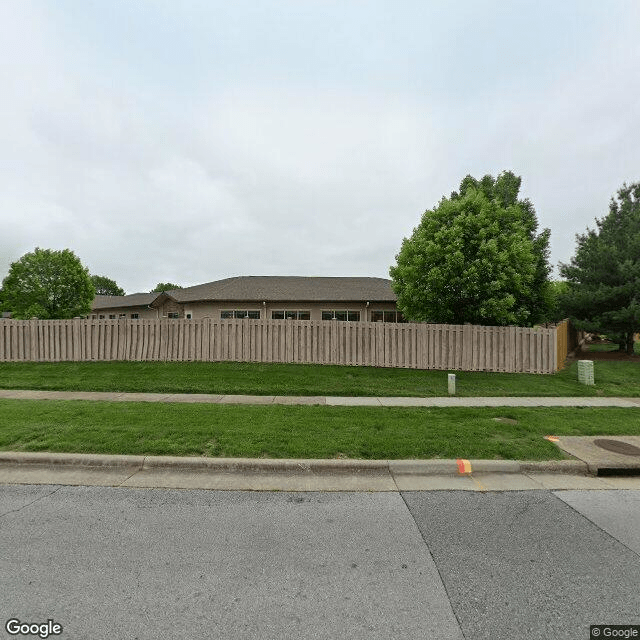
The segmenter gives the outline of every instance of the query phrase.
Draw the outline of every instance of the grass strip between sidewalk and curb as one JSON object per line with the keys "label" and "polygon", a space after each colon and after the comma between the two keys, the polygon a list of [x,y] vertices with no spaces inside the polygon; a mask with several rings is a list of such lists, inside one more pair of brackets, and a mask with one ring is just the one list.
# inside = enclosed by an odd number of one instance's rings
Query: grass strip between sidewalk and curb
{"label": "grass strip between sidewalk and curb", "polygon": [[[198,393],[248,395],[336,396],[377,396],[434,397],[448,395],[446,371],[346,366],[220,362],[70,362],[46,363],[21,362],[17,363],[0,363],[0,389],[172,393]],[[552,375],[473,372],[456,372],[458,397],[496,396],[587,397],[640,397],[640,357],[637,361],[595,361],[595,386],[581,385],[577,379],[577,362]]]}
{"label": "grass strip between sidewalk and curb", "polygon": [[393,408],[304,406],[203,405],[66,401],[0,400],[0,450],[111,454],[270,458],[422,459],[437,458],[544,460],[564,459],[558,447],[543,439],[543,435],[640,435],[638,409],[602,408]]}

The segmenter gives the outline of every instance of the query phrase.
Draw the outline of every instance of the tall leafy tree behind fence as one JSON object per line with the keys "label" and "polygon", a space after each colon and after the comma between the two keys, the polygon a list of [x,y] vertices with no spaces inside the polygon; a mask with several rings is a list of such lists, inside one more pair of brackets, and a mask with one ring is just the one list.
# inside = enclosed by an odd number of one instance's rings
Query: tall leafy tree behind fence
{"label": "tall leafy tree behind fence", "polygon": [[395,265],[390,268],[394,291],[398,297],[398,308],[412,321],[530,326],[547,321],[551,304],[551,293],[549,289],[549,229],[537,233],[538,221],[531,201],[519,199],[521,178],[506,170],[496,178],[488,175],[479,180],[469,176],[463,179],[458,192],[453,192],[449,198],[443,198],[434,209],[425,212],[411,237],[404,239]]}

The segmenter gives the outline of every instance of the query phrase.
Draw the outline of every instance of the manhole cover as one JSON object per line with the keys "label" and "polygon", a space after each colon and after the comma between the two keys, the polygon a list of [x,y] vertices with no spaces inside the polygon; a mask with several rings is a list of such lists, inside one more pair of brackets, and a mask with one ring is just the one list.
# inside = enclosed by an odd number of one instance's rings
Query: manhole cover
{"label": "manhole cover", "polygon": [[634,445],[622,441],[606,439],[597,439],[593,441],[596,446],[615,453],[631,456],[640,456],[640,448]]}

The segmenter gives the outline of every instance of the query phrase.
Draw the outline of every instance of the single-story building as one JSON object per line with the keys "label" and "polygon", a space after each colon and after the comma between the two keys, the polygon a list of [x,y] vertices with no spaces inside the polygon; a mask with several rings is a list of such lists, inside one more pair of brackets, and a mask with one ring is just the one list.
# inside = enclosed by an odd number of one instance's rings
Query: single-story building
{"label": "single-story building", "polygon": [[139,293],[123,296],[109,296],[97,295],[94,300],[90,317],[94,319],[153,319],[157,318],[214,319],[255,319],[284,320],[288,319],[389,322],[405,322],[396,305],[396,296],[392,289],[390,280],[370,277],[310,277],[288,276],[241,276],[159,293]]}

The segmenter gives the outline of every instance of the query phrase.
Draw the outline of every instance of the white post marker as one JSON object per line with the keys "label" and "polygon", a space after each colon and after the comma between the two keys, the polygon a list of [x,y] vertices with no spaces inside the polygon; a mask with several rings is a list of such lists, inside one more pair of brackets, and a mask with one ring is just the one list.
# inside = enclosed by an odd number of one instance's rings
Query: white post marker
{"label": "white post marker", "polygon": [[448,393],[451,395],[455,395],[456,391],[456,375],[454,374],[448,374]]}

